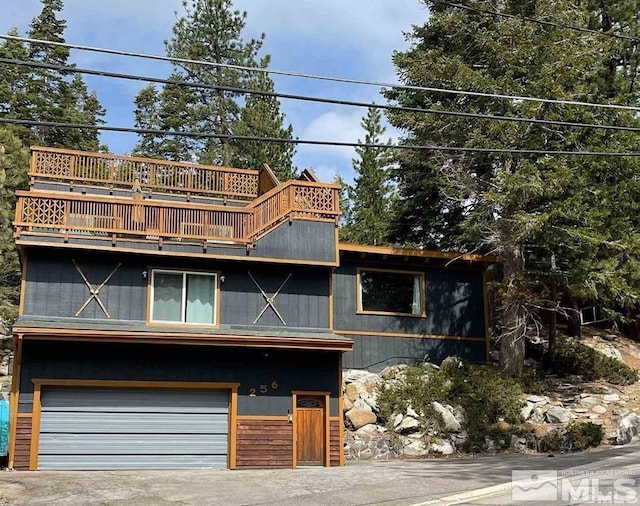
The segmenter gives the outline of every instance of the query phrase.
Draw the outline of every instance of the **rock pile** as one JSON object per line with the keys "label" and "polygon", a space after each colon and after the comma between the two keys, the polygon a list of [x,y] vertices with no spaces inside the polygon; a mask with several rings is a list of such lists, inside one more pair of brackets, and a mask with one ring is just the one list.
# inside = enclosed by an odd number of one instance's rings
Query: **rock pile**
{"label": "rock pile", "polygon": [[[387,367],[379,374],[362,371],[345,371],[343,378],[343,402],[345,418],[345,455],[348,460],[374,460],[435,455],[449,455],[462,452],[467,438],[465,413],[461,408],[438,402],[432,403],[433,411],[430,417],[418,412],[410,406],[403,412],[395,413],[387,420],[382,419],[378,404],[378,391],[383,381],[390,382],[403,381],[405,365]],[[528,395],[524,397],[521,413],[525,428],[529,430],[535,440],[555,431],[564,432],[564,428],[573,421],[583,421],[601,425],[605,432],[605,442],[609,444],[625,444],[640,438],[640,414],[640,384],[629,387],[630,391],[615,392],[610,387],[597,384],[574,384],[558,382],[548,395]],[[495,441],[486,436],[484,450],[493,451],[509,448],[513,451],[524,452],[533,447],[526,438],[513,436],[510,441]]]}

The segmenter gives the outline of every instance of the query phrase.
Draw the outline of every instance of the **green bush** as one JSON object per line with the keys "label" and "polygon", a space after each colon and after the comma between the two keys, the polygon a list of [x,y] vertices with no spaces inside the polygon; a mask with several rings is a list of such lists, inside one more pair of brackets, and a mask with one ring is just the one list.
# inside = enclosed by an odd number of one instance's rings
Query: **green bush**
{"label": "green bush", "polygon": [[568,340],[560,342],[554,354],[553,361],[554,368],[560,373],[581,375],[586,380],[591,381],[601,379],[617,384],[630,385],[638,380],[638,371],[615,359],[607,356],[600,352],[579,342]]}
{"label": "green bush", "polygon": [[541,437],[538,444],[538,451],[543,452],[555,452],[560,451],[564,449],[564,439],[559,430],[553,430]]}
{"label": "green bush", "polygon": [[[424,415],[423,426],[430,420],[436,420],[432,404],[435,401],[462,407],[465,411],[469,436],[468,447],[483,447],[487,428],[501,419],[509,424],[517,424],[521,423],[522,389],[516,380],[505,375],[496,367],[485,365],[471,365],[457,358],[450,358],[444,361],[440,369],[435,369],[428,364],[403,369],[405,375],[403,380],[388,380],[383,383],[378,400],[383,418],[390,420],[392,414],[405,411],[410,403],[416,412]],[[442,427],[426,427],[426,429],[438,429]]]}
{"label": "green bush", "polygon": [[604,432],[602,426],[590,422],[578,421],[573,421],[566,428],[566,435],[571,444],[571,450],[578,451],[586,449],[590,447],[596,447],[600,445],[604,437]]}

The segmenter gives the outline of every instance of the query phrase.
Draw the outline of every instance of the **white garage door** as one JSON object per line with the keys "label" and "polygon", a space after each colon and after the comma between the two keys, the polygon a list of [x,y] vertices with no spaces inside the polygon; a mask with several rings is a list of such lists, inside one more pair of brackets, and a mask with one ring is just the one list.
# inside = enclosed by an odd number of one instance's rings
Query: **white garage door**
{"label": "white garage door", "polygon": [[172,469],[227,468],[228,426],[228,392],[217,390],[122,388],[43,387],[41,395],[41,421],[38,460],[38,469],[106,470],[111,469]]}

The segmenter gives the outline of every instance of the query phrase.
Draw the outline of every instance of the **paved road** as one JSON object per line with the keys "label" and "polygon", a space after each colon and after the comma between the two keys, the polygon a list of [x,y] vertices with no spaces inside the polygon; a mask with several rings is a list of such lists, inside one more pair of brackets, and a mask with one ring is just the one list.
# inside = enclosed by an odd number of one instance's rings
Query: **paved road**
{"label": "paved road", "polygon": [[[173,504],[196,505],[305,505],[373,505],[402,506],[438,504],[511,504],[511,470],[538,470],[565,471],[576,466],[597,469],[617,469],[632,468],[640,459],[640,446],[629,446],[571,455],[559,455],[555,457],[514,455],[350,464],[343,468],[303,468],[292,470],[234,471],[56,472],[0,472],[1,505],[164,505]],[[541,504],[537,499],[527,504]]]}

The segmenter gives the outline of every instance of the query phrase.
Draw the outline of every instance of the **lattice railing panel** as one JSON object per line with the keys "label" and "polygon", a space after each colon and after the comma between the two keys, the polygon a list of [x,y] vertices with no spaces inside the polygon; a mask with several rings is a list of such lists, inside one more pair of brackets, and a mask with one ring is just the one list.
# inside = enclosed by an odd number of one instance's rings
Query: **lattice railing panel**
{"label": "lattice railing panel", "polygon": [[40,198],[25,198],[23,202],[22,212],[24,221],[32,225],[39,225],[54,226],[63,225],[65,220],[65,202],[60,200]]}
{"label": "lattice railing panel", "polygon": [[327,187],[316,187],[296,186],[294,197],[295,207],[298,209],[307,209],[315,211],[333,211],[337,210],[337,202],[336,198],[337,194],[337,190]]}
{"label": "lattice railing panel", "polygon": [[69,176],[71,172],[72,160],[70,156],[60,153],[39,152],[37,156],[34,153],[34,167],[38,174],[39,173],[48,174],[52,176],[60,176],[65,177]]}
{"label": "lattice railing panel", "polygon": [[94,200],[81,197],[53,198],[28,195],[19,197],[17,206],[16,225],[19,229],[26,227],[48,228],[57,229],[59,233],[69,234],[94,235],[133,236],[146,239],[157,239],[161,238],[180,241],[184,239],[213,240],[220,240],[244,243],[253,228],[252,212],[239,208],[193,205],[174,205],[158,204],[158,201],[117,199],[109,200]]}
{"label": "lattice railing panel", "polygon": [[243,199],[253,199],[257,197],[258,187],[258,171],[237,169],[178,162],[119,156],[99,153],[89,153],[54,149],[33,148],[30,176],[37,178],[50,178],[59,180],[108,186],[130,188],[137,179],[144,189],[173,193],[196,194]]}
{"label": "lattice railing panel", "polygon": [[248,174],[231,173],[227,173],[225,189],[228,192],[233,193],[257,195],[258,189],[258,178]]}

